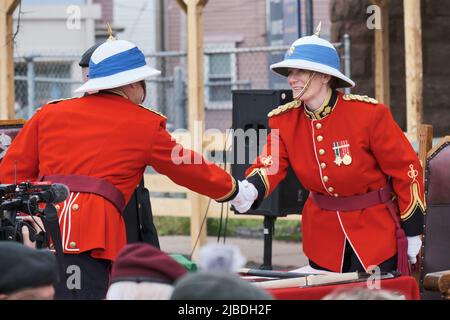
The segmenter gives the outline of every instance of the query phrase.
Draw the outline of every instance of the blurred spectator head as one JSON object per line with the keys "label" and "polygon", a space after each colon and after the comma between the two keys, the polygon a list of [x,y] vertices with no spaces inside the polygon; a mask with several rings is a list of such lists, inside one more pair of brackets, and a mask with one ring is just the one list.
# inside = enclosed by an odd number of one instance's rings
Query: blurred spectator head
{"label": "blurred spectator head", "polygon": [[237,275],[226,272],[199,271],[195,273],[189,274],[177,281],[170,300],[273,300],[273,297],[263,289],[257,287],[246,281],[241,279]]}
{"label": "blurred spectator head", "polygon": [[199,265],[201,270],[208,271],[226,272],[237,273],[239,269],[245,265],[246,261],[245,257],[241,253],[239,247],[231,245],[219,244],[215,243],[210,243],[200,248],[199,254]]}
{"label": "blurred spectator head", "polygon": [[355,287],[348,289],[348,288],[337,290],[323,297],[322,300],[406,300],[405,296],[396,292],[384,289],[371,289],[364,287]]}
{"label": "blurred spectator head", "polygon": [[107,295],[107,300],[163,300],[169,298],[173,290],[173,283],[179,278],[185,275],[187,272],[183,266],[165,253],[153,246],[145,243],[133,243],[125,246],[119,253],[112,267],[111,278],[111,283]]}
{"label": "blurred spectator head", "polygon": [[4,241],[0,241],[0,299],[22,300],[43,299],[53,299],[54,295],[54,288],[53,284],[57,281],[58,274],[57,263],[55,256],[51,251],[44,249],[33,249],[16,242]]}

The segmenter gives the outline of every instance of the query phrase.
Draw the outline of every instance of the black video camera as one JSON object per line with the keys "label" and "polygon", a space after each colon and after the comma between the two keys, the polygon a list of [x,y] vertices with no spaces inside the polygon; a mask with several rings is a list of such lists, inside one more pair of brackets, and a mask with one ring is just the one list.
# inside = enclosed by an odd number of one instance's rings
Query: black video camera
{"label": "black video camera", "polygon": [[67,197],[69,193],[69,189],[64,184],[52,184],[48,182],[23,182],[19,184],[4,184],[0,185],[0,241],[5,240],[15,241],[23,243],[22,227],[27,226],[30,232],[30,241],[35,241],[38,248],[48,246],[48,238],[43,230],[35,230],[31,224],[23,220],[23,214],[33,216],[37,216],[45,220],[44,208],[43,210],[41,203],[47,206],[64,201]]}

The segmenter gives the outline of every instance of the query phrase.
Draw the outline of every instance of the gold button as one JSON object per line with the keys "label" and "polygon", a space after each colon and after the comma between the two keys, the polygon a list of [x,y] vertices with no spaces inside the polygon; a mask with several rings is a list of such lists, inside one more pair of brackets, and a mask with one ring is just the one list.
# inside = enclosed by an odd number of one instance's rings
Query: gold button
{"label": "gold button", "polygon": [[321,129],[322,128],[322,124],[321,123],[317,123],[316,126],[317,129]]}
{"label": "gold button", "polygon": [[322,162],[320,165],[322,169],[325,169],[326,168],[326,164]]}
{"label": "gold button", "polygon": [[320,155],[324,155],[325,154],[325,150],[324,149],[320,149],[319,152]]}
{"label": "gold button", "polygon": [[77,204],[73,204],[72,206],[72,210],[77,211],[79,209],[79,205]]}
{"label": "gold button", "polygon": [[326,182],[329,180],[328,177],[329,176],[323,176],[323,181]]}
{"label": "gold button", "polygon": [[329,187],[328,190],[331,194],[334,190],[334,188],[333,187]]}
{"label": "gold button", "polygon": [[336,193],[333,195],[336,197],[340,196]]}
{"label": "gold button", "polygon": [[60,210],[60,206],[59,205],[55,205],[55,208],[58,212]]}
{"label": "gold button", "polygon": [[70,248],[76,248],[76,242],[73,242],[73,241],[69,243]]}
{"label": "gold button", "polygon": [[323,141],[323,136],[319,135],[318,137],[317,135],[317,141],[319,142]]}

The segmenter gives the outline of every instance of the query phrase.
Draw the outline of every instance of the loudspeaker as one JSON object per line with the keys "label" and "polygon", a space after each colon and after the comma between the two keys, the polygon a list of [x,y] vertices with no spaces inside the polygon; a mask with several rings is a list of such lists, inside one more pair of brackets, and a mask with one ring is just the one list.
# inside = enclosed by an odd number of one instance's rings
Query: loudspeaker
{"label": "loudspeaker", "polygon": [[[288,90],[232,90],[232,97],[233,106],[232,113],[232,127],[235,133],[233,140],[233,161],[231,165],[232,175],[237,179],[241,180],[245,178],[245,172],[255,160],[253,154],[248,150],[257,150],[257,154],[260,154],[267,140],[267,136],[270,131],[267,114],[272,110],[278,106],[292,101],[292,91]],[[246,214],[260,215],[277,217],[292,214],[300,214],[308,197],[309,193],[302,185],[298,179],[290,166],[289,167],[285,178],[270,195],[265,199],[257,209],[253,210],[249,210]],[[238,159],[242,159],[242,155],[238,156],[237,153],[239,143],[236,132],[239,128],[245,132],[252,129],[256,130],[256,140],[254,135],[245,135],[245,163],[239,163]],[[263,133],[267,131],[267,135]]]}

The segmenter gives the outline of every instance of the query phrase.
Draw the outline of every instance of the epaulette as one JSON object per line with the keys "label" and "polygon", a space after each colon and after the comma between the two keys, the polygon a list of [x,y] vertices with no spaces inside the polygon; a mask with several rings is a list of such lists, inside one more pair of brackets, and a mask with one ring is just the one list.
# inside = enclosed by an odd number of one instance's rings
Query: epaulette
{"label": "epaulette", "polygon": [[139,106],[145,109],[158,115],[166,119],[167,119],[167,117],[161,113],[155,110],[149,108],[141,104],[139,104]]}
{"label": "epaulette", "polygon": [[301,105],[297,100],[294,100],[290,102],[280,106],[276,108],[269,112],[267,116],[270,118],[270,117],[274,116],[279,115],[287,111],[292,109],[297,108]]}
{"label": "epaulette", "polygon": [[73,97],[69,98],[64,98],[52,100],[47,102],[47,104],[55,104],[62,101],[74,99],[76,99],[79,97]]}
{"label": "epaulette", "polygon": [[343,95],[343,100],[349,101],[351,100],[355,100],[363,102],[365,102],[373,104],[377,104],[379,103],[376,99],[366,96],[368,95],[361,96],[363,95],[349,94],[345,94],[347,95]]}

